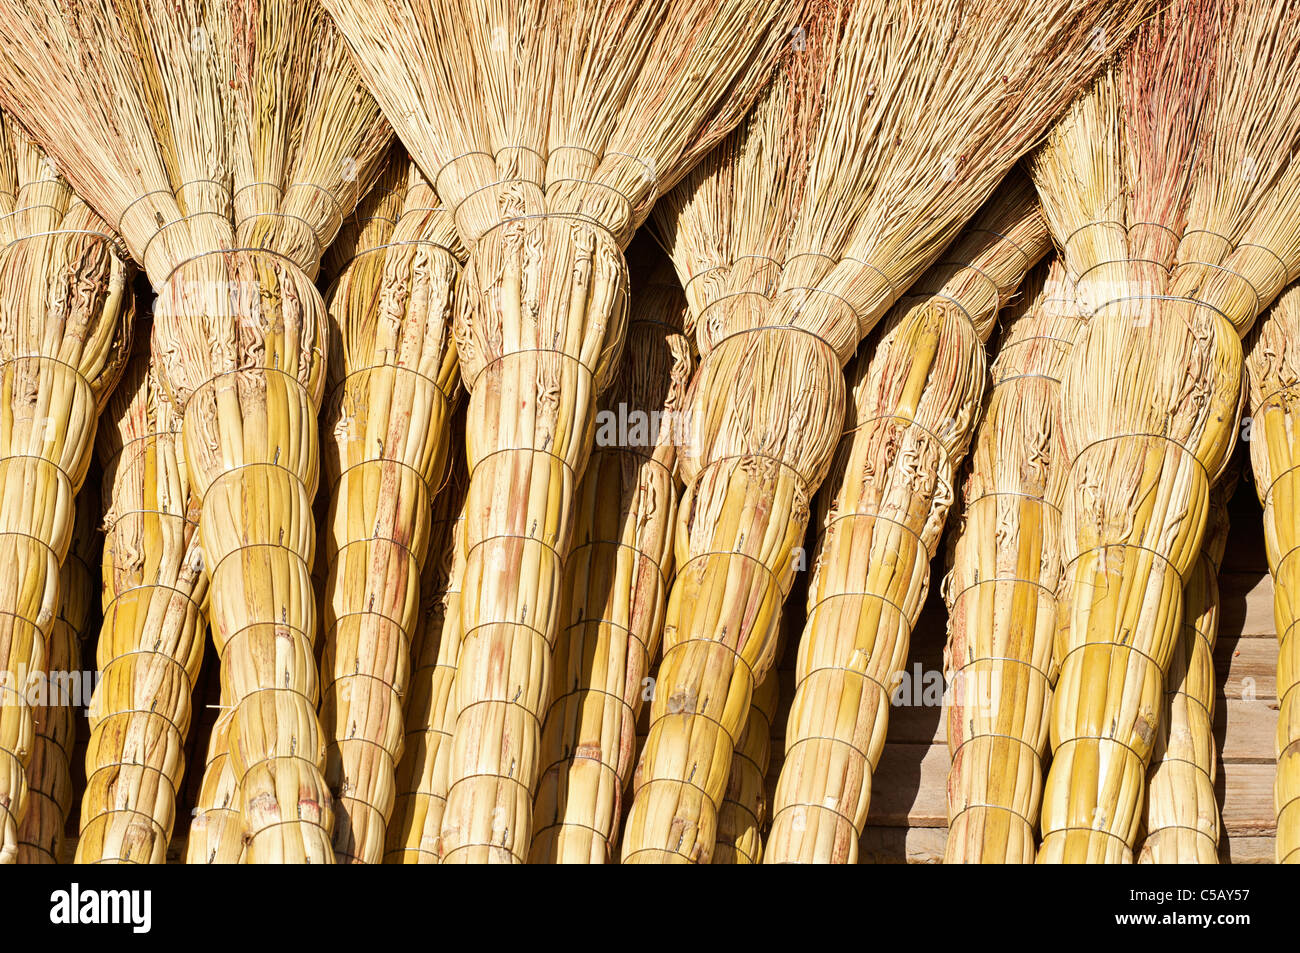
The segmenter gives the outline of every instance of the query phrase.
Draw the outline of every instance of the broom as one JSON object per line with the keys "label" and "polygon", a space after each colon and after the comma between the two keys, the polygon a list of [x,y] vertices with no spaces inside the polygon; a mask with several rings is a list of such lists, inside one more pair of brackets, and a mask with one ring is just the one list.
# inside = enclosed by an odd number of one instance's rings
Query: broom
{"label": "broom", "polygon": [[779,681],[777,670],[774,665],[754,690],[749,716],[733,753],[727,788],[718,811],[717,839],[711,863],[716,864],[756,864],[761,862],[763,850],[763,832],[768,819],[766,783],[771,747],[771,731],[778,701]]}
{"label": "broom", "polygon": [[321,419],[330,505],[325,550],[323,693],[321,716],[327,739],[327,778],[335,798],[335,851],[337,860],[378,863],[383,855],[385,830],[393,808],[395,772],[403,741],[402,697],[407,689],[419,602],[418,584],[428,544],[432,501],[446,475],[449,450],[448,421],[460,392],[459,369],[451,339],[453,293],[462,259],[449,216],[406,156],[397,154],[377,191],[384,202],[395,179],[402,191],[398,220],[390,229],[375,227],[385,219],[372,215],[330,297],[332,363],[328,407]]}
{"label": "broom", "polygon": [[992,368],[992,385],[971,449],[960,520],[950,539],[949,570],[942,585],[949,618],[949,639],[945,649],[945,676],[949,683],[948,742],[952,760],[947,783],[949,827],[945,863],[1029,863],[1033,861],[1053,671],[1051,661],[1056,619],[1055,590],[1060,577],[1059,528],[1065,473],[1058,427],[1061,366],[1081,323],[1060,259],[1056,257],[1027,277],[1023,298],[1012,308]]}
{"label": "broom", "polygon": [[534,863],[607,863],[613,858],[612,842],[620,822],[622,794],[632,770],[637,717],[647,694],[649,666],[658,649],[671,571],[671,540],[678,486],[674,474],[679,410],[693,367],[690,341],[682,334],[685,300],[671,266],[660,252],[632,246],[632,302],[624,354],[617,376],[600,402],[594,451],[576,497],[572,548],[564,569],[560,630],[554,656],[554,697],[544,719],[541,739],[542,773],[534,805],[536,824],[530,859]]}
{"label": "broom", "polygon": [[1300,653],[1293,635],[1300,609],[1296,595],[1300,587],[1293,550],[1300,541],[1300,528],[1293,514],[1298,503],[1300,443],[1297,433],[1300,416],[1300,357],[1295,344],[1300,341],[1300,285],[1291,285],[1251,333],[1246,350],[1250,413],[1250,458],[1256,490],[1263,507],[1266,548],[1274,584],[1275,629],[1278,636],[1277,695],[1281,700],[1276,732],[1277,772],[1275,778],[1275,803],[1277,815],[1276,858],[1279,863],[1300,863],[1300,691]]}
{"label": "broom", "polygon": [[356,80],[337,32],[314,4],[219,0],[199,6],[127,0],[70,3],[65,0],[3,0],[0,4],[0,97],[45,144],[56,143],[68,178],[118,229],[158,293],[153,336],[154,358],[169,396],[181,411],[187,473],[202,504],[199,535],[210,582],[210,620],[231,702],[230,751],[252,861],[331,861],[331,806],[323,774],[324,742],[316,714],[315,605],[310,579],[314,542],[310,502],[316,486],[318,459],[316,416],[325,376],[326,314],[313,282],[323,252],[377,169],[391,133]]}
{"label": "broom", "polygon": [[58,576],[74,530],[75,497],[90,464],[97,416],[120,374],[128,352],[132,311],[130,267],[117,248],[118,239],[69,187],[61,171],[6,114],[0,121],[0,302],[0,567],[0,745],[0,864],[16,860],[18,826],[24,815],[35,726],[28,692],[46,673],[46,647],[59,606]]}
{"label": "broom", "polygon": [[803,0],[671,0],[661,3],[583,0],[562,4],[467,4],[435,0],[397,0],[381,5],[355,0],[325,0],[352,46],[359,69],[419,165],[454,212],[458,232],[469,251],[456,330],[457,349],[470,394],[466,446],[470,472],[461,646],[456,683],[456,717],[443,836],[447,861],[523,861],[531,843],[533,790],[539,775],[540,722],[550,698],[550,654],[558,632],[562,575],[577,492],[593,437],[595,400],[615,376],[626,317],[627,275],[621,252],[659,194],[739,120],[794,21]]}
{"label": "broom", "polygon": [[91,733],[86,756],[87,786],[83,793],[77,862],[164,863],[175,819],[176,795],[182,780],[184,751],[192,715],[191,698],[203,655],[206,627],[204,607],[208,585],[197,533],[198,501],[191,496],[181,445],[181,420],[150,363],[148,325],[144,325],[136,351],[107,409],[97,445],[104,472],[103,618],[95,653],[99,680],[89,711]]}
{"label": "broom", "polygon": [[28,807],[18,831],[18,863],[59,863],[62,857],[66,822],[74,799],[71,760],[77,718],[86,702],[81,659],[83,642],[97,588],[92,570],[99,508],[98,493],[85,487],[76,497],[76,510],[71,544],[59,574],[59,611],[47,638],[46,672],[39,706],[34,699],[34,740],[28,772],[29,796]]}
{"label": "broom", "polygon": [[843,418],[843,364],[901,293],[935,258],[1102,59],[1101,50],[1130,28],[1146,5],[1058,2],[1027,6],[998,1],[901,4],[864,0],[822,10],[827,41],[814,30],[790,69],[798,88],[789,122],[759,117],[692,174],[658,214],[676,265],[686,287],[704,356],[687,401],[691,433],[681,458],[688,489],[679,508],[677,573],[665,626],[665,653],[623,848],[624,858],[657,862],[674,853],[708,862],[732,751],[747,716],[752,688],[771,665],[778,612],[789,586],[810,498],[828,467]]}
{"label": "broom", "polygon": [[869,808],[872,777],[885,740],[892,691],[905,666],[910,636],[928,594],[930,562],[936,554],[954,487],[983,398],[987,374],[984,344],[1002,304],[1051,244],[1029,180],[1014,174],[975,218],[965,233],[888,314],[850,375],[855,408],[823,493],[820,535],[796,666],[796,688],[787,725],[786,756],[775,793],[767,856],[770,862],[853,862]]}
{"label": "broom", "polygon": [[[455,721],[454,694],[457,657],[461,641],[460,602],[464,568],[464,519],[468,476],[462,454],[455,454],[447,487],[435,499],[428,557],[421,583],[421,620],[412,654],[412,674],[405,709],[405,742],[397,773],[397,793],[393,821],[389,824],[384,863],[440,863],[442,858],[441,826],[447,793],[451,747],[450,740]],[[464,421],[462,412],[454,419],[452,446],[463,446]]]}
{"label": "broom", "polygon": [[1144,836],[1138,863],[1218,863],[1220,825],[1215,783],[1217,754],[1213,728],[1215,685],[1213,653],[1219,618],[1218,571],[1225,551],[1228,532],[1228,504],[1236,485],[1236,465],[1212,489],[1205,542],[1184,587],[1184,622],[1167,677],[1166,705],[1148,779],[1148,790],[1144,813]]}
{"label": "broom", "polygon": [[1061,666],[1050,719],[1054,759],[1044,787],[1039,861],[1132,861],[1149,763],[1164,702],[1164,682],[1182,626],[1183,586],[1202,542],[1211,487],[1233,444],[1239,407],[1242,354],[1239,335],[1281,290],[1300,259],[1300,166],[1289,161],[1300,142],[1300,93],[1289,78],[1300,62],[1300,9],[1247,0],[1227,5],[1190,0],[1175,4],[1153,23],[1115,70],[1072,108],[1033,159],[1032,172],[1055,236],[1089,317],[1063,373],[1061,430],[1070,470],[1062,522],[1064,571],[1055,654]]}

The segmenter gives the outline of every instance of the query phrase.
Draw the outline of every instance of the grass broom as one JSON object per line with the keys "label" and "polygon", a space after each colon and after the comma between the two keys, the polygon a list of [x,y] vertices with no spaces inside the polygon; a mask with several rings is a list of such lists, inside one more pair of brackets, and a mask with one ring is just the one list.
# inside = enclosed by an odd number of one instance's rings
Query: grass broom
{"label": "grass broom", "polygon": [[404,737],[402,697],[407,690],[419,607],[418,583],[426,555],[433,499],[446,476],[449,456],[449,418],[460,396],[459,367],[451,336],[454,291],[462,257],[449,216],[411,162],[399,152],[376,190],[385,201],[394,179],[402,191],[398,218],[389,230],[374,227],[385,219],[373,216],[330,295],[331,343],[330,395],[322,423],[330,506],[325,547],[324,641],[322,722],[328,739],[327,778],[335,798],[335,852],[337,860],[376,863],[383,859],[386,827],[395,801],[394,776]]}
{"label": "grass broom", "polygon": [[763,835],[768,819],[766,782],[771,750],[771,734],[778,701],[779,677],[774,665],[754,690],[749,716],[733,753],[727,788],[718,812],[717,839],[712,859],[712,864],[759,864],[763,854]]}
{"label": "grass broom", "polygon": [[1041,862],[1130,862],[1141,823],[1147,771],[1164,705],[1164,683],[1182,627],[1183,585],[1202,543],[1210,490],[1235,440],[1243,356],[1238,336],[1282,289],[1300,260],[1300,168],[1289,160],[1300,142],[1300,93],[1287,78],[1300,58],[1300,9],[1247,0],[1227,5],[1188,0],[1166,10],[1108,76],[1070,110],[1033,159],[1032,173],[1088,319],[1063,371],[1061,431],[1070,468],[1062,525],[1065,566],[1055,652],[1061,666],[1050,721],[1054,756],[1043,793]]}
{"label": "grass broom", "polygon": [[627,276],[622,251],[660,193],[739,120],[792,26],[803,0],[671,0],[661,3],[583,0],[562,4],[451,3],[446,0],[395,0],[382,6],[353,0],[326,0],[325,4],[352,45],[358,68],[421,168],[454,212],[457,230],[469,251],[455,340],[470,395],[466,444],[470,473],[455,727],[443,837],[448,861],[524,861],[532,839],[531,805],[540,770],[540,722],[550,698],[550,657],[558,631],[562,575],[577,493],[593,437],[596,398],[614,378],[626,320]]}
{"label": "grass broom", "polygon": [[164,863],[175,820],[176,794],[181,785],[185,745],[192,715],[192,694],[203,656],[206,637],[205,603],[208,586],[197,532],[198,500],[191,495],[181,444],[181,419],[151,364],[147,323],[142,325],[136,352],[108,406],[97,442],[105,477],[103,495],[105,541],[102,568],[103,618],[95,650],[99,682],[89,710],[91,734],[86,755],[87,785],[82,800],[77,862]]}
{"label": "grass broom", "polygon": [[554,695],[543,722],[541,749],[543,770],[534,803],[535,830],[530,858],[532,863],[606,863],[613,859],[612,844],[622,817],[622,795],[632,771],[637,717],[648,692],[650,663],[658,650],[672,565],[672,536],[678,487],[675,472],[678,414],[693,368],[692,345],[682,332],[686,299],[663,253],[634,245],[628,256],[632,266],[632,298],[625,348],[619,371],[599,405],[595,446],[576,499],[572,547],[564,568],[561,623],[554,654]]}
{"label": "grass broom", "polygon": [[[464,569],[464,520],[468,476],[463,456],[455,454],[447,488],[435,498],[428,559],[421,583],[422,621],[412,653],[412,673],[406,705],[404,753],[398,766],[396,804],[385,847],[385,863],[441,863],[442,854],[442,817],[446,801],[451,748],[450,740],[455,721],[454,691],[461,634],[460,600]],[[464,427],[462,414],[454,422],[452,446],[462,446]]]}
{"label": "grass broom", "polygon": [[854,862],[869,808],[872,777],[884,744],[893,692],[906,663],[910,635],[928,595],[930,563],[936,553],[956,482],[983,399],[988,374],[984,346],[998,312],[1032,266],[1049,251],[1050,240],[1030,182],[1018,174],[997,191],[962,236],[888,314],[850,374],[854,408],[822,494],[821,527],[796,667],[796,688],[787,725],[785,760],[775,792],[767,855],[770,862]]}
{"label": "grass broom", "polygon": [[991,389],[974,436],[959,525],[950,537],[949,566],[943,589],[949,615],[949,638],[945,650],[946,677],[949,683],[948,742],[952,760],[947,783],[949,828],[944,857],[945,863],[1030,863],[1034,860],[1052,681],[1052,654],[1056,623],[1056,590],[1062,567],[1059,552],[1060,513],[1066,474],[1059,432],[1061,367],[1081,324],[1073,292],[1058,257],[1031,272],[1020,301],[1012,307],[992,367]]}
{"label": "grass broom", "polygon": [[1292,551],[1300,540],[1300,526],[1294,516],[1300,488],[1300,436],[1300,355],[1295,344],[1300,341],[1300,285],[1291,285],[1256,326],[1247,341],[1246,362],[1251,417],[1249,451],[1256,489],[1264,511],[1265,540],[1274,586],[1275,629],[1278,637],[1277,694],[1281,700],[1276,732],[1277,771],[1275,778],[1275,805],[1277,814],[1276,855],[1277,863],[1300,863],[1300,691],[1300,654],[1294,634],[1300,613],[1300,578]]}
{"label": "grass broom", "polygon": [[11,114],[0,116],[0,309],[0,543],[0,739],[0,864],[15,861],[18,831],[27,803],[26,771],[32,756],[35,727],[28,691],[46,672],[46,646],[59,607],[58,576],[74,531],[76,494],[90,466],[97,416],[122,371],[129,349],[132,310],[131,270],[112,231],[71,189],[54,162],[14,123]]}
{"label": "grass broom", "polygon": [[695,171],[656,213],[696,318],[702,361],[687,402],[692,434],[681,456],[688,487],[679,509],[676,577],[665,627],[665,653],[623,848],[624,860],[660,861],[673,854],[708,862],[734,745],[747,717],[752,687],[771,664],[779,608],[789,587],[811,497],[828,467],[844,414],[843,366],[862,339],[992,193],[998,182],[1102,61],[1102,49],[1132,28],[1144,5],[1056,2],[1025,7],[1003,2],[888,3],[863,1],[824,8],[819,19],[831,22],[825,44],[814,30],[792,69],[799,71],[792,117],[757,118]]}
{"label": "grass broom", "polygon": [[1185,584],[1183,631],[1175,648],[1166,683],[1167,707],[1160,726],[1160,739],[1152,757],[1144,815],[1144,830],[1138,862],[1160,864],[1183,863],[1217,864],[1219,860],[1220,820],[1215,785],[1217,757],[1213,720],[1216,689],[1213,654],[1219,619],[1218,574],[1228,536],[1228,503],[1236,486],[1237,475],[1233,466],[1211,490],[1209,519],[1202,549]]}
{"label": "grass broom", "polygon": [[157,292],[152,350],[169,395],[182,411],[186,463],[193,490],[201,499],[200,540],[210,580],[210,619],[231,701],[230,750],[252,861],[331,861],[331,805],[323,775],[324,741],[316,713],[315,604],[310,575],[315,541],[310,501],[316,487],[319,455],[316,416],[324,383],[327,334],[325,306],[312,283],[322,254],[376,171],[392,134],[351,71],[345,47],[321,10],[312,3],[221,0],[199,6],[120,0],[87,2],[8,0],[0,4],[0,97],[45,144],[55,143],[70,182],[118,229]]}
{"label": "grass broom", "polygon": [[28,808],[18,831],[18,863],[58,863],[62,859],[65,830],[74,795],[71,762],[77,718],[81,716],[87,688],[82,679],[82,650],[97,588],[92,570],[100,505],[98,493],[86,487],[77,495],[72,541],[59,575],[59,612],[48,634],[43,697],[33,702],[34,722],[34,742],[28,771],[29,795]]}

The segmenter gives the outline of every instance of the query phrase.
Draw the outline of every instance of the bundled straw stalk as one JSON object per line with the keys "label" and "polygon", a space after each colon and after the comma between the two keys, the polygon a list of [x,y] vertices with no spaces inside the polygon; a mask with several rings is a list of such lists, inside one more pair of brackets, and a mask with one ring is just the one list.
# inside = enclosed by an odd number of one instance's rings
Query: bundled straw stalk
{"label": "bundled straw stalk", "polygon": [[1219,619],[1218,573],[1228,539],[1228,502],[1237,484],[1236,465],[1212,489],[1205,542],[1184,587],[1184,622],[1167,679],[1166,704],[1148,778],[1148,790],[1144,813],[1144,838],[1138,863],[1219,863],[1220,820],[1215,785],[1218,752],[1212,725],[1216,688],[1213,654]]}
{"label": "bundled straw stalk", "polygon": [[712,864],[759,864],[763,851],[763,831],[768,819],[766,781],[770,758],[772,725],[778,701],[779,677],[774,665],[754,690],[749,716],[733,753],[727,789],[719,809],[717,840],[712,858]]}
{"label": "bundled straw stalk", "polygon": [[622,817],[622,794],[632,772],[637,718],[647,692],[650,661],[658,652],[669,583],[672,576],[672,537],[678,488],[674,472],[680,410],[693,368],[691,345],[684,331],[685,299],[671,267],[661,253],[645,248],[633,255],[632,304],[623,359],[613,384],[600,401],[594,452],[576,498],[572,547],[564,571],[561,622],[554,658],[554,695],[544,721],[541,742],[543,771],[534,805],[535,829],[530,862],[606,863],[613,859],[612,845]]}
{"label": "bundled straw stalk", "polygon": [[1026,279],[1024,294],[1009,316],[992,369],[992,387],[973,441],[959,526],[952,536],[944,593],[949,615],[949,640],[945,648],[946,677],[949,683],[948,743],[952,758],[947,787],[949,830],[945,853],[946,863],[1030,863],[1034,859],[1053,673],[1052,654],[1056,623],[1056,588],[1060,578],[1059,530],[1066,471],[1059,433],[1061,368],[1081,325],[1077,305],[1060,260],[1056,257]]}
{"label": "bundled straw stalk", "polygon": [[928,594],[930,563],[937,551],[959,469],[970,441],[988,377],[984,346],[1002,304],[1051,245],[1030,181],[1016,174],[989,201],[964,234],[889,313],[850,375],[854,407],[826,484],[807,614],[796,663],[796,689],[787,726],[786,757],[775,794],[767,857],[772,862],[854,862],[869,808],[872,777],[884,744],[894,686],[905,665],[911,633]]}
{"label": "bundled straw stalk", "polygon": [[397,0],[383,5],[355,0],[325,0],[353,48],[356,64],[415,159],[454,214],[457,231],[469,250],[456,329],[457,347],[470,394],[466,443],[470,471],[461,647],[456,684],[456,719],[443,835],[446,860],[522,862],[530,852],[534,787],[540,775],[540,722],[550,698],[550,657],[560,624],[562,577],[579,486],[592,441],[597,397],[614,378],[626,321],[627,273],[621,252],[657,197],[737,122],[769,69],[776,48],[794,25],[802,0],[671,0],[659,3],[589,0],[560,4],[467,4],[445,0]]}
{"label": "bundled straw stalk", "polygon": [[1300,145],[1300,91],[1291,80],[1300,62],[1300,7],[1247,0],[1227,4],[1182,0],[1154,20],[1120,63],[1071,109],[1033,159],[1032,173],[1088,320],[1063,370],[1061,431],[1070,471],[1062,520],[1064,568],[1055,655],[1061,666],[1050,719],[1054,758],[1043,791],[1041,862],[1130,862],[1141,824],[1147,772],[1165,704],[1165,682],[1183,626],[1183,590],[1204,536],[1211,488],[1235,440],[1242,369],[1241,333],[1281,290],[1300,261],[1300,164],[1290,160]]}
{"label": "bundled straw stalk", "polygon": [[[468,476],[463,455],[455,453],[448,484],[435,500],[425,574],[421,581],[421,623],[412,652],[412,673],[406,702],[404,753],[398,766],[396,803],[385,846],[385,863],[440,863],[442,859],[442,819],[447,797],[452,732],[457,714],[453,703],[461,630],[460,602],[465,560],[464,531]],[[458,415],[453,431],[453,447],[463,446],[464,415]]]}
{"label": "bundled straw stalk", "polygon": [[788,66],[789,106],[773,93],[742,130],[697,168],[655,213],[695,314],[702,362],[688,399],[690,438],[680,454],[687,490],[679,509],[676,577],[665,628],[665,652],[624,846],[624,858],[655,862],[674,854],[708,862],[732,751],[745,722],[753,687],[771,665],[779,609],[789,589],[811,497],[829,467],[846,411],[842,368],[863,338],[991,194],[1002,177],[1100,63],[1107,45],[1129,30],[1144,4],[1057,2],[1028,6],[999,1],[918,3],[861,2],[820,4],[816,25]]}
{"label": "bundled straw stalk", "polygon": [[375,863],[382,859],[387,825],[394,805],[394,777],[404,738],[402,699],[410,683],[411,645],[418,624],[419,582],[426,556],[433,500],[448,472],[449,420],[460,393],[459,367],[451,336],[453,296],[462,258],[449,215],[406,155],[398,152],[374,192],[382,206],[396,194],[398,219],[385,230],[383,216],[371,214],[365,203],[358,213],[368,219],[330,297],[331,335],[330,395],[322,423],[329,504],[324,600],[321,717],[329,745],[326,768],[336,810],[334,839],[336,860]]}
{"label": "bundled straw stalk", "polygon": [[251,861],[331,862],[332,807],[323,775],[325,741],[317,717],[316,608],[311,582],[314,536],[311,502],[317,483],[319,453],[316,415],[325,381],[327,325],[324,303],[312,283],[320,258],[385,155],[390,132],[349,66],[347,52],[331,24],[314,4],[218,0],[198,6],[129,0],[77,3],[55,0],[0,0],[0,98],[46,146],[54,144],[67,177],[121,234],[158,294],[153,331],[153,355],[168,395],[182,415],[187,477],[201,503],[200,540],[210,583],[210,620],[231,705],[230,754]]}
{"label": "bundled straw stalk", "polygon": [[62,863],[65,827],[74,798],[71,759],[77,719],[83,715],[90,687],[83,679],[82,650],[97,590],[97,574],[92,572],[100,508],[99,493],[87,486],[77,495],[73,538],[59,575],[59,612],[47,638],[46,674],[31,702],[34,713],[34,743],[28,773],[29,795],[28,808],[18,831],[19,841],[17,863]]}
{"label": "bundled straw stalk", "polygon": [[95,654],[99,681],[89,710],[91,733],[86,759],[87,785],[82,800],[77,862],[164,863],[171,836],[192,709],[192,695],[203,656],[206,633],[205,603],[208,586],[198,536],[198,500],[191,495],[181,443],[181,419],[152,366],[146,324],[135,354],[108,407],[97,444],[104,472],[103,497],[105,540],[102,569],[103,617]]}
{"label": "bundled straw stalk", "polygon": [[1255,484],[1264,512],[1265,540],[1274,587],[1275,630],[1279,641],[1276,694],[1281,701],[1276,733],[1277,771],[1275,781],[1275,805],[1277,813],[1276,858],[1279,863],[1300,863],[1300,689],[1300,640],[1295,635],[1300,614],[1300,522],[1296,515],[1300,497],[1300,285],[1293,285],[1279,298],[1267,316],[1260,321],[1249,340],[1246,359],[1251,413],[1249,449]]}
{"label": "bundled straw stalk", "polygon": [[90,464],[98,414],[121,373],[128,354],[133,303],[130,268],[111,229],[70,189],[60,170],[6,115],[0,115],[0,346],[0,600],[0,864],[15,861],[18,829],[24,815],[36,726],[28,690],[45,679],[48,640],[59,609],[59,571],[73,536],[76,496]]}

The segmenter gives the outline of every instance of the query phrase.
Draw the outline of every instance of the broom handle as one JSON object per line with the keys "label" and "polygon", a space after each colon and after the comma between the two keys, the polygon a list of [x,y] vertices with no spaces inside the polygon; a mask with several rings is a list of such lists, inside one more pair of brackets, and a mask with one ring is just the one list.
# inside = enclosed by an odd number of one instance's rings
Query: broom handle
{"label": "broom handle", "polygon": [[733,756],[727,789],[719,811],[717,840],[712,859],[712,864],[736,864],[751,865],[760,863],[763,855],[762,831],[767,819],[766,780],[771,752],[771,729],[778,700],[779,675],[775,664],[754,691],[749,717]]}
{"label": "broom handle", "polygon": [[[19,841],[18,863],[59,863],[62,859],[59,849],[72,801],[71,752],[79,706],[85,702],[80,696],[82,630],[93,584],[89,565],[76,550],[70,552],[61,569],[60,584],[61,591],[60,612],[48,639],[46,705],[37,719],[31,766],[28,811],[18,831]],[[70,604],[79,607],[77,617],[69,613]],[[78,512],[78,520],[85,519],[87,514]],[[70,599],[74,591],[84,594]]]}
{"label": "broom handle", "polygon": [[1183,632],[1170,670],[1167,704],[1161,728],[1161,746],[1150,772],[1144,817],[1146,833],[1138,863],[1218,863],[1219,817],[1215,788],[1216,744],[1213,735],[1214,678],[1213,647],[1217,633],[1218,567],[1215,557],[1203,550],[1193,571],[1201,577],[1185,591]]}
{"label": "broom handle", "polygon": [[[161,553],[150,553],[145,566],[156,566],[156,577],[115,593],[113,539],[164,539],[159,548],[185,551],[189,527],[186,513],[160,513],[146,507],[120,512],[108,531],[105,558],[105,592],[114,594],[104,613],[97,650],[100,678],[91,712],[91,734],[86,753],[87,786],[82,799],[81,828],[76,857],[78,863],[128,862],[164,864],[174,824],[177,797],[184,765],[184,749],[192,714],[192,692],[202,659],[206,615],[201,604],[205,588],[201,572],[182,578],[183,554],[160,559]],[[128,451],[156,459],[164,454],[158,434],[131,446]]]}
{"label": "broom handle", "polygon": [[234,711],[233,707],[225,707],[212,728],[205,768],[195,805],[186,845],[186,864],[234,864],[242,862],[245,850],[243,821],[240,812],[239,791],[229,757],[229,727]]}
{"label": "broom handle", "polygon": [[93,442],[93,426],[80,434],[79,445],[69,446],[68,421],[97,419],[91,386],[74,368],[54,360],[35,356],[10,359],[0,370],[0,384],[8,400],[16,396],[19,374],[25,370],[39,375],[38,404],[32,412],[47,415],[51,425],[45,432],[48,451],[56,459],[74,461],[76,479],[48,458],[25,454],[0,456],[0,501],[5,522],[0,527],[0,560],[9,578],[0,601],[0,865],[17,861],[18,833],[29,799],[27,773],[35,736],[35,722],[29,691],[46,671],[47,641],[58,607],[60,565],[71,543],[76,491],[88,464]]}
{"label": "broom handle", "polygon": [[[1051,502],[1025,494],[992,493],[968,502],[955,551],[952,578],[962,588],[950,599],[950,664],[956,669],[951,692],[948,735],[952,763],[948,778],[949,831],[944,863],[1032,863],[1034,859],[1051,693],[1050,664],[1056,615],[1055,574],[1045,579],[1041,557],[1046,547],[1054,547],[1059,534],[1059,512]],[[991,577],[980,578],[980,565],[1000,567]],[[1003,640],[992,642],[998,632],[1006,632]]]}
{"label": "broom handle", "polygon": [[[1056,651],[1060,669],[1052,707],[1053,759],[1044,788],[1039,862],[1132,862],[1146,788],[1146,776],[1164,704],[1165,679],[1183,623],[1183,576],[1191,569],[1208,514],[1209,477],[1197,459],[1171,441],[1122,436],[1082,450],[1073,460],[1068,495],[1087,492],[1080,484],[1080,465],[1086,453],[1128,453],[1124,460],[1105,461],[1111,466],[1139,466],[1140,483],[1133,497],[1145,507],[1184,514],[1179,539],[1154,548],[1142,541],[1102,540],[1079,553],[1066,567]],[[1191,542],[1190,556],[1165,555],[1177,552],[1173,543]]]}
{"label": "broom handle", "polygon": [[[442,857],[441,830],[447,795],[452,733],[456,715],[454,696],[461,627],[460,603],[463,574],[464,513],[460,503],[455,506],[456,517],[441,521],[443,527],[434,531],[431,558],[453,548],[451,560],[438,570],[438,579],[421,588],[442,587],[432,598],[441,604],[439,611],[428,613],[413,654],[415,665],[405,717],[406,732],[405,749],[397,776],[398,788],[393,821],[389,826],[384,859],[386,863],[440,863]],[[463,500],[463,483],[447,490]]]}

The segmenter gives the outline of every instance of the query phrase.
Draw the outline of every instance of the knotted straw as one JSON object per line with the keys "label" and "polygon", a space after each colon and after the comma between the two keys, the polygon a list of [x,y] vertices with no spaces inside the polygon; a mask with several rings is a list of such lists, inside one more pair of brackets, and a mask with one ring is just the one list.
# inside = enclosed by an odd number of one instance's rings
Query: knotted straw
{"label": "knotted straw", "polygon": [[944,857],[945,863],[1028,863],[1033,861],[1047,741],[1056,612],[1055,592],[1062,569],[1059,547],[1060,511],[1067,473],[1059,433],[1061,368],[1083,321],[1061,260],[1054,258],[1027,277],[1021,297],[1010,310],[992,366],[991,389],[976,430],[963,489],[959,524],[949,538],[948,571],[943,584],[949,631],[944,655],[948,694],[948,745],[952,759],[947,786],[949,830]]}
{"label": "knotted straw", "polygon": [[18,829],[27,806],[28,774],[37,730],[30,691],[43,685],[47,671],[47,643],[59,611],[59,572],[73,534],[76,496],[90,463],[98,414],[121,373],[130,346],[131,270],[111,229],[75,195],[52,160],[14,124],[10,115],[0,115],[0,314],[0,536],[0,772],[0,864],[16,860]]}

